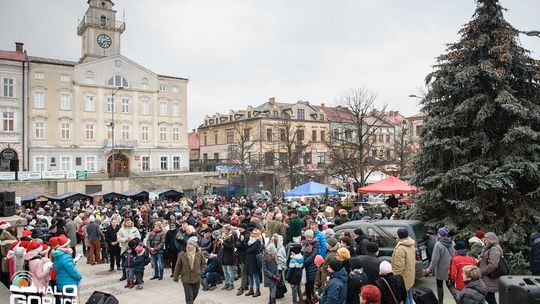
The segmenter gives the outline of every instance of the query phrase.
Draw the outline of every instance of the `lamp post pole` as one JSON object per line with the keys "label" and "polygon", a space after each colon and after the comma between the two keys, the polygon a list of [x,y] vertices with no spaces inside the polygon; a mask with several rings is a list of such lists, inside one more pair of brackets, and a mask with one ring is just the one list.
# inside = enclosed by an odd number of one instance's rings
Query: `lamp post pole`
{"label": "lamp post pole", "polygon": [[528,36],[535,36],[540,38],[540,31],[536,30],[530,30],[532,31],[528,31],[522,32]]}
{"label": "lamp post pole", "polygon": [[111,101],[112,105],[111,112],[111,122],[109,126],[110,126],[111,130],[111,151],[112,155],[111,172],[113,181],[113,185],[112,187],[114,192],[114,182],[116,173],[115,162],[115,130],[114,113],[116,109],[115,105],[114,96],[124,87],[118,87],[116,90],[112,88]]}

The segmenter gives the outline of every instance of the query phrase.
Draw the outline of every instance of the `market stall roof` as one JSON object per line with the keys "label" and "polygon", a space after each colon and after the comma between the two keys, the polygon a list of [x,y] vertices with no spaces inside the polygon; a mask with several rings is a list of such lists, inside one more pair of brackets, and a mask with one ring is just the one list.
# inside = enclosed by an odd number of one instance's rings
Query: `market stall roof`
{"label": "market stall roof", "polygon": [[148,192],[143,190],[133,189],[134,190],[129,190],[125,192],[124,192],[121,194],[127,197],[137,197],[144,196],[148,197],[149,195],[149,193]]}
{"label": "market stall roof", "polygon": [[70,199],[73,200],[80,199],[87,200],[85,199],[91,200],[92,198],[91,196],[84,194],[76,192],[69,192],[56,196],[52,196],[51,195],[50,200],[55,201],[61,201]]}
{"label": "market stall roof", "polygon": [[414,193],[419,191],[417,187],[411,185],[406,182],[399,179],[393,176],[390,176],[385,179],[381,181],[368,185],[364,187],[358,188],[358,193],[374,193],[393,194],[410,193]]}
{"label": "market stall roof", "polygon": [[25,196],[21,197],[21,202],[37,201],[39,202],[48,201],[49,199],[50,198],[40,193],[32,193]]}
{"label": "market stall roof", "polygon": [[94,197],[98,196],[102,196],[104,200],[108,200],[116,198],[124,198],[127,196],[125,195],[120,193],[109,191],[101,191],[93,194],[91,195]]}
{"label": "market stall roof", "polygon": [[328,194],[338,194],[338,191],[326,185],[312,181],[307,183],[296,187],[290,191],[286,192],[286,196],[296,196],[317,195],[325,195],[328,190]]}
{"label": "market stall roof", "polygon": [[183,192],[171,189],[161,188],[159,189],[157,189],[150,191],[158,195],[166,195],[164,196],[173,195],[179,195],[183,194]]}

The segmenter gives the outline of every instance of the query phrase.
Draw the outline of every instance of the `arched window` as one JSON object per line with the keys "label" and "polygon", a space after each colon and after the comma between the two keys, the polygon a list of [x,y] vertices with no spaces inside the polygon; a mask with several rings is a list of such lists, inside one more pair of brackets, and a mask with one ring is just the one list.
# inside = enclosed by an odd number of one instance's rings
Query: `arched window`
{"label": "arched window", "polygon": [[120,87],[128,87],[128,83],[127,79],[120,75],[114,75],[108,80],[107,85],[111,86]]}
{"label": "arched window", "polygon": [[91,71],[87,71],[85,75],[85,83],[88,84],[94,84],[94,73]]}

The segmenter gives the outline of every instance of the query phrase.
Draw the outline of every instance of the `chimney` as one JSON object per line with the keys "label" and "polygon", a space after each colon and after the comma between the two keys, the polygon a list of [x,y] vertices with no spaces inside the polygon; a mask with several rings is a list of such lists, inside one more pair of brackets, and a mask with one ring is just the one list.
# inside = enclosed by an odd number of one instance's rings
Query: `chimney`
{"label": "chimney", "polygon": [[269,97],[269,102],[274,105],[275,103],[275,97],[271,97],[270,99]]}
{"label": "chimney", "polygon": [[15,42],[16,48],[16,52],[21,53],[23,52],[23,49],[24,43],[20,42]]}

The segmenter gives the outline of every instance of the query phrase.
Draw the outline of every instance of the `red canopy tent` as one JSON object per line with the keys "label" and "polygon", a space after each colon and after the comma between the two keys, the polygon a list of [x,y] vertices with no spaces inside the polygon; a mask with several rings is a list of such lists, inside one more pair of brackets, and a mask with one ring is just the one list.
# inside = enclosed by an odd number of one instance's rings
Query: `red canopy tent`
{"label": "red canopy tent", "polygon": [[357,189],[357,193],[375,193],[392,194],[411,193],[415,193],[419,191],[417,187],[410,185],[406,182],[399,179],[393,176],[390,176],[385,179],[375,183]]}

